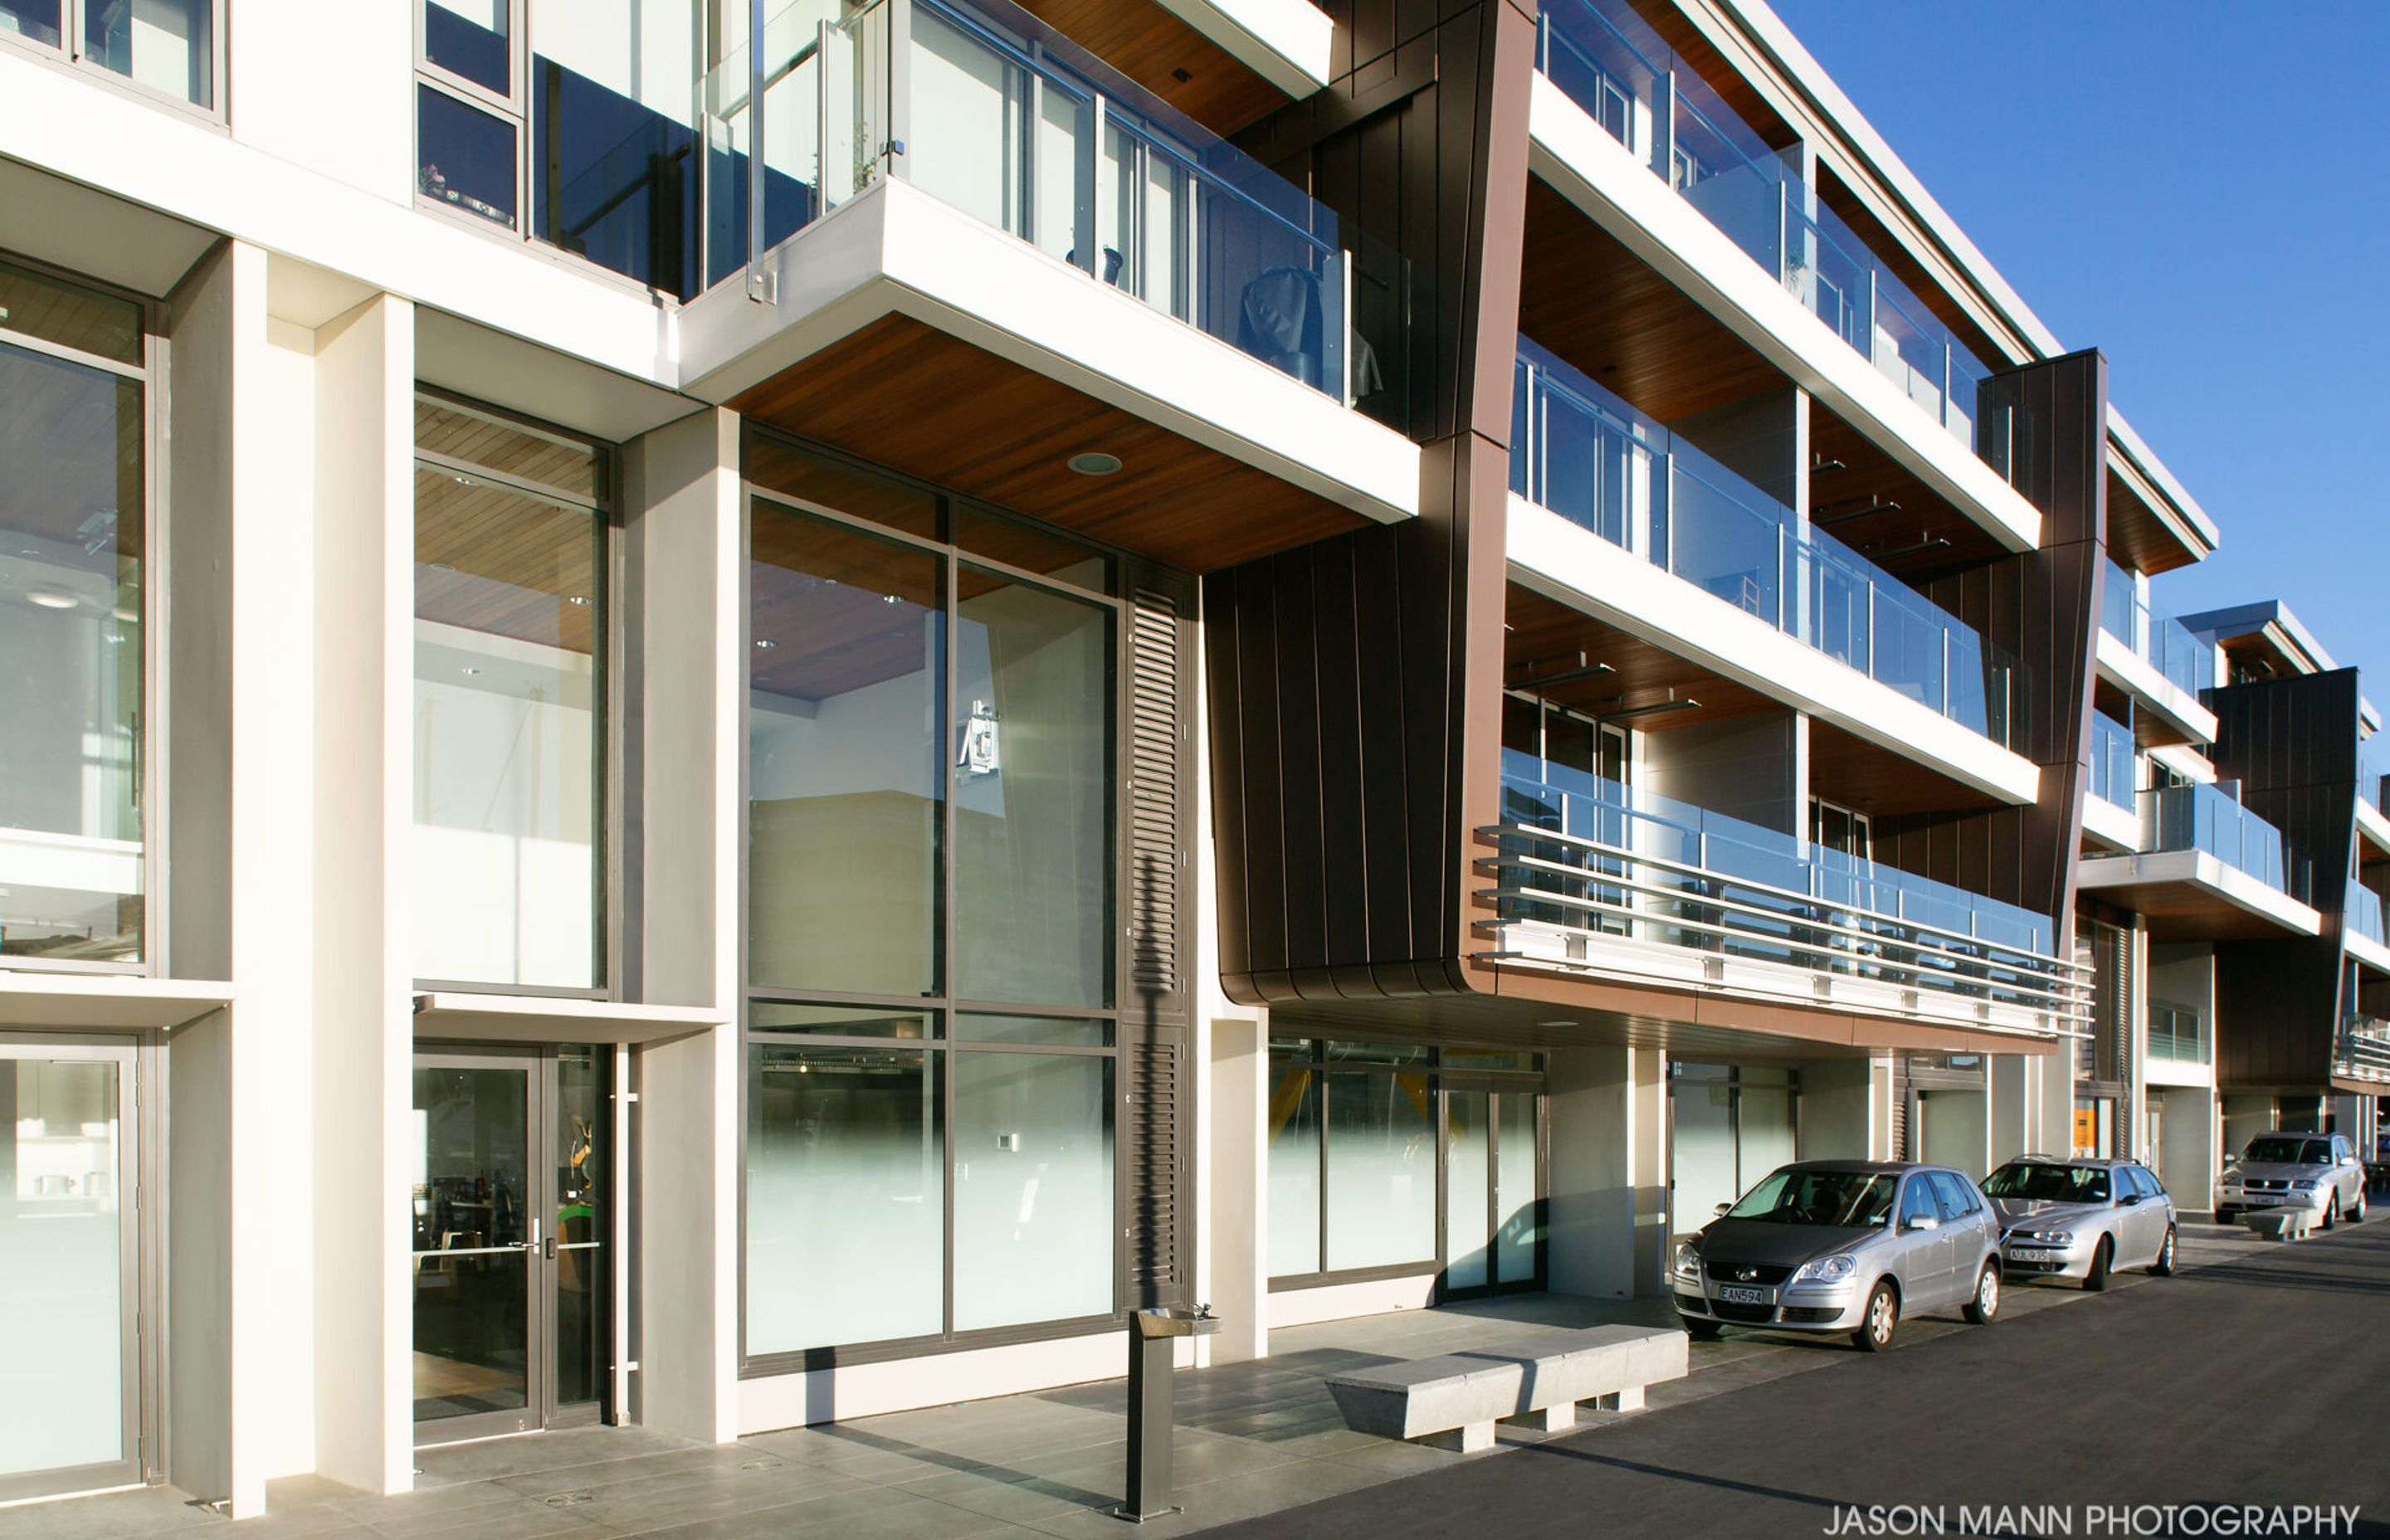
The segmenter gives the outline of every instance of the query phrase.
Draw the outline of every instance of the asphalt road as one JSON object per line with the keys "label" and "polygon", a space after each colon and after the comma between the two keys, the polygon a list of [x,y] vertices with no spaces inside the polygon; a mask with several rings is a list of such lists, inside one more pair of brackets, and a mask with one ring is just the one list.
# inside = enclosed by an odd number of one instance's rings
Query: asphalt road
{"label": "asphalt road", "polygon": [[[1517,1537],[1905,1534],[1937,1516],[1947,1533],[2068,1534],[2095,1536],[2218,1534],[2242,1514],[2163,1515],[2118,1513],[2129,1505],[2358,1505],[2356,1534],[2390,1537],[2390,1211],[2383,1218],[2293,1245],[2245,1250],[2229,1261],[1972,1328],[1910,1340],[1878,1357],[1823,1341],[1804,1349],[1839,1356],[1830,1367],[1614,1421],[1567,1438],[1493,1455],[1216,1532],[1241,1536],[1431,1536],[1437,1540],[1512,1540]],[[1961,1508],[2008,1515],[2016,1529],[1988,1529]]]}

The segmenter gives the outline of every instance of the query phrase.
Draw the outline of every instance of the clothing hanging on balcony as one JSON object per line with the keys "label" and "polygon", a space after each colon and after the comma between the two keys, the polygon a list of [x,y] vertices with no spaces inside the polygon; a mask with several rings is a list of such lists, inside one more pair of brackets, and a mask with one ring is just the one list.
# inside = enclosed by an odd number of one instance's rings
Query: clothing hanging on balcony
{"label": "clothing hanging on balcony", "polygon": [[[1318,276],[1305,268],[1283,264],[1268,267],[1246,284],[1240,296],[1238,346],[1315,388],[1326,388],[1324,374],[1326,317]],[[1351,390],[1356,402],[1381,391],[1384,384],[1372,348],[1356,333],[1349,336]]]}

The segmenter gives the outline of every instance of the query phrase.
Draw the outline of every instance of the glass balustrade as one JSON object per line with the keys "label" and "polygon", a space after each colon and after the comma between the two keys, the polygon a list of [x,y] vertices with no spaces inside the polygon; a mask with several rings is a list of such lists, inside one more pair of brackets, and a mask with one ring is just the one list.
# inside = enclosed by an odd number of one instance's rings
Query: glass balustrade
{"label": "glass balustrade", "polygon": [[707,75],[700,91],[708,123],[708,278],[725,281],[884,176],[893,175],[1378,419],[1402,427],[1410,281],[1405,260],[1343,226],[1335,213],[1033,17],[997,0],[880,0],[843,16],[816,0],[796,0],[766,25],[759,57],[740,48]]}
{"label": "glass balustrade", "polygon": [[2335,1072],[2347,1077],[2390,1082],[2390,1021],[2370,1016],[2352,1014],[2345,1017],[2335,1056]]}
{"label": "glass balustrade", "polygon": [[2217,785],[2194,784],[2152,789],[2139,793],[2144,853],[2200,851],[2302,903],[2312,902],[2311,866],[2307,857],[2290,847],[2275,826],[2245,807]]}
{"label": "glass balustrade", "polygon": [[1990,372],[1819,196],[1796,167],[1757,135],[1624,0],[1547,0],[1539,14],[1538,66],[1567,96],[1756,262],[1831,329],[1996,470],[2008,475],[2010,459],[2004,433],[1979,427],[1979,389]]}
{"label": "glass balustrade", "polygon": [[2069,970],[2050,955],[2055,932],[2051,918],[1513,750],[1502,756],[1503,876],[1497,910],[1505,920],[1541,922],[1839,972],[1860,972],[1925,988],[1979,994],[2049,1007],[2067,993]]}
{"label": "glass balustrade", "polygon": [[2208,1062],[2206,1033],[2201,1013],[2191,1008],[2154,1002],[2151,1003],[2147,1033],[2148,1055],[2153,1060],[2195,1064]]}
{"label": "glass balustrade", "polygon": [[2343,921],[2349,931],[2384,946],[2390,946],[2390,924],[2385,924],[2385,905],[2384,896],[2353,879],[2348,885]]}
{"label": "glass balustrade", "polygon": [[2174,686],[2195,699],[2217,684],[2214,648],[2202,641],[2177,620],[2155,614],[2139,597],[2133,574],[2110,558],[2102,590],[2101,627],[2156,668]]}
{"label": "glass balustrade", "polygon": [[2092,724],[2089,793],[2110,805],[2130,812],[2134,810],[2137,789],[2137,752],[2131,729],[2095,710]]}
{"label": "glass balustrade", "polygon": [[2022,725],[2011,703],[2024,697],[2021,665],[1966,625],[1831,535],[1801,525],[1792,510],[1533,342],[1522,337],[1514,392],[1511,490],[1998,744],[2010,746]]}

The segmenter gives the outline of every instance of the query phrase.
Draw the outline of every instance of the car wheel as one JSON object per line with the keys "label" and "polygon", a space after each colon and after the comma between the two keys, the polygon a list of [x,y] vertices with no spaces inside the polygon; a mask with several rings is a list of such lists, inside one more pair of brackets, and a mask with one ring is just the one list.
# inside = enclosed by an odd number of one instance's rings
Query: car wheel
{"label": "car wheel", "polygon": [[2340,1196],[2336,1187],[2329,1194],[2327,1207],[2319,1224],[2319,1228],[2327,1231],[2335,1227],[2340,1216]]}
{"label": "car wheel", "polygon": [[2367,1214],[2367,1202],[2366,1190],[2361,1184],[2358,1189],[2358,1194],[2346,1215],[2347,1220],[2353,1224],[2362,1222]]}
{"label": "car wheel", "polygon": [[2083,1283],[2083,1289],[2092,1291],[2103,1291],[2110,1287],[2114,1252],[2114,1237],[2102,1236],[2097,1247]]}
{"label": "car wheel", "polygon": [[2170,1226],[2166,1232],[2159,1253],[2150,1269],[2152,1275],[2158,1277],[2170,1277],[2176,1272],[2178,1238],[2176,1227]]}
{"label": "car wheel", "polygon": [[1880,1281],[1870,1296],[1859,1329],[1853,1335],[1857,1345],[1862,1352],[1880,1353],[1889,1350],[1898,1328],[1899,1306],[1894,1287],[1888,1282]]}
{"label": "car wheel", "polygon": [[1969,1322],[1979,1326],[1991,1324],[1996,1318],[1999,1308],[2001,1281],[1998,1266],[1988,1259],[1983,1265],[1973,1297],[1964,1308],[1964,1315]]}
{"label": "car wheel", "polygon": [[2219,1207],[2214,1213],[2214,1222],[2219,1226],[2229,1226],[2238,1222],[2241,1211],[2229,1207]]}
{"label": "car wheel", "polygon": [[1680,1324],[1689,1336],[1695,1341],[1713,1341],[1718,1338],[1722,1329],[1720,1323],[1713,1319],[1680,1315]]}

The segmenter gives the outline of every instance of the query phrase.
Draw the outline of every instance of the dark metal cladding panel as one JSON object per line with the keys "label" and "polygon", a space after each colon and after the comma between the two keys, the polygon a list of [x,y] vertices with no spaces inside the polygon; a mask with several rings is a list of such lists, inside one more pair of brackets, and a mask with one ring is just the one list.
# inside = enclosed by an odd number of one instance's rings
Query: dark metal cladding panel
{"label": "dark metal cladding panel", "polygon": [[1341,542],[1315,549],[1312,554],[1313,608],[1319,670],[1317,715],[1322,791],[1318,837],[1326,869],[1323,886],[1324,958],[1330,969],[1365,964],[1368,956],[1368,887],[1361,863],[1366,861],[1359,662],[1364,636],[1358,626],[1352,544]]}

